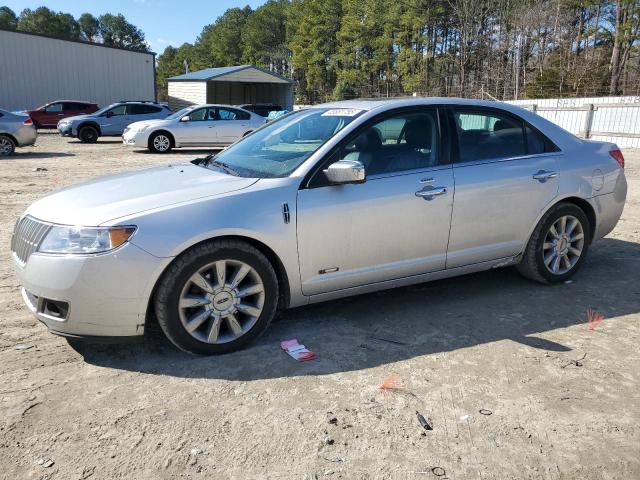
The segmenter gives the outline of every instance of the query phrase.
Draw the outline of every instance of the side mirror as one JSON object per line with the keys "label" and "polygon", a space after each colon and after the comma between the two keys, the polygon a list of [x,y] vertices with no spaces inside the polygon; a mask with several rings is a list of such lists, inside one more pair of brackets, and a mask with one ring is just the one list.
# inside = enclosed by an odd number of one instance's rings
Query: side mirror
{"label": "side mirror", "polygon": [[366,174],[364,165],[360,161],[352,160],[341,160],[332,164],[325,170],[323,172],[330,183],[335,185],[346,184],[353,184],[364,183],[366,180]]}
{"label": "side mirror", "polygon": [[109,118],[113,116],[114,115],[112,111],[108,111],[105,114],[104,113],[105,117]]}
{"label": "side mirror", "polygon": [[180,120],[180,122],[187,122],[191,119],[190,118],[187,114],[186,116],[183,116]]}

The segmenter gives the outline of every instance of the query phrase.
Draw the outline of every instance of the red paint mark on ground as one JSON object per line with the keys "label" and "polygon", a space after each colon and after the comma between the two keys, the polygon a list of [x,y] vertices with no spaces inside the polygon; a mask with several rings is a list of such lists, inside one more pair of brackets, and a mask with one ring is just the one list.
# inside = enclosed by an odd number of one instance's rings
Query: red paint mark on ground
{"label": "red paint mark on ground", "polygon": [[589,308],[587,311],[587,321],[589,330],[594,330],[601,324],[604,319],[603,315],[595,310]]}

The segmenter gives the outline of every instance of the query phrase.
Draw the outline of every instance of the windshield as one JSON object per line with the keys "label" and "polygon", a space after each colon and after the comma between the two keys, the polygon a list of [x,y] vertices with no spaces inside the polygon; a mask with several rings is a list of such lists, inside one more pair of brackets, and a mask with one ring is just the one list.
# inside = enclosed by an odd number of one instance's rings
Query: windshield
{"label": "windshield", "polygon": [[307,159],[321,146],[361,114],[362,110],[342,108],[335,109],[321,108],[312,108],[294,112],[265,125],[251,135],[218,154],[208,157],[204,165],[208,168],[223,169],[239,176],[261,178],[286,177]]}
{"label": "windshield", "polygon": [[173,119],[177,119],[183,116],[193,109],[195,107],[186,107],[166,117],[166,119],[173,120]]}

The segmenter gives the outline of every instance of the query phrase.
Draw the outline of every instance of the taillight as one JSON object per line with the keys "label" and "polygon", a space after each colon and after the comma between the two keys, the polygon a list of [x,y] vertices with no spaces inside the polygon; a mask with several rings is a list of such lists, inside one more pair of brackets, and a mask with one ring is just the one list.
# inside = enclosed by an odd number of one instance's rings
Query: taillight
{"label": "taillight", "polygon": [[31,117],[29,117],[22,123],[25,125],[33,125],[33,121]]}
{"label": "taillight", "polygon": [[619,149],[616,149],[609,152],[610,156],[614,158],[620,166],[620,167],[624,169],[625,163],[624,157],[622,153]]}

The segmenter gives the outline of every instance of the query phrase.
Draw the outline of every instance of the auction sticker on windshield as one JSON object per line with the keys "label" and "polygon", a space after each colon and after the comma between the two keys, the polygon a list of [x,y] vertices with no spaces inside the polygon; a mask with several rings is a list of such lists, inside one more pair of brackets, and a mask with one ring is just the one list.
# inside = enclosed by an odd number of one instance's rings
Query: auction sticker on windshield
{"label": "auction sticker on windshield", "polygon": [[359,109],[330,109],[320,115],[323,116],[335,116],[352,117],[358,115],[363,110]]}

